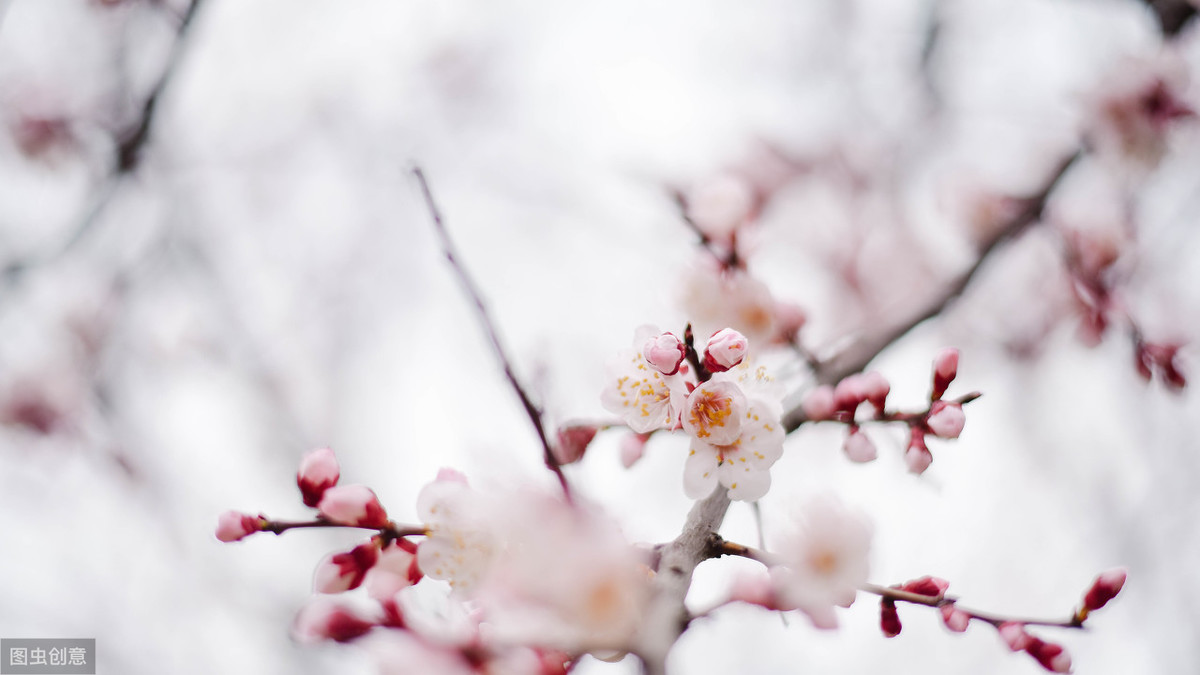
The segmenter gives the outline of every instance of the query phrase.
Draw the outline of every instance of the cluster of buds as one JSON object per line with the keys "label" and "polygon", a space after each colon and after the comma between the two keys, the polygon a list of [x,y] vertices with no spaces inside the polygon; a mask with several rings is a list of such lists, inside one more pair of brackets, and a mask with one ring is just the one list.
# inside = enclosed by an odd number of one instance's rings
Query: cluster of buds
{"label": "cluster of buds", "polygon": [[[896,593],[883,593],[880,611],[880,624],[883,634],[889,638],[899,635],[902,628],[897,609],[897,602],[911,602],[937,608],[946,627],[953,632],[964,632],[973,619],[992,625],[1012,651],[1025,651],[1049,672],[1066,673],[1071,671],[1071,658],[1061,645],[1045,641],[1027,631],[1028,622],[1007,619],[977,612],[960,607],[954,598],[947,597],[949,582],[936,577],[926,576],[891,587]],[[1090,613],[1101,608],[1118,595],[1126,580],[1126,572],[1120,568],[1100,574],[1085,594],[1082,604],[1068,621],[1060,622],[1033,622],[1042,625],[1073,628],[1081,628]]]}
{"label": "cluster of buds", "polygon": [[978,396],[974,393],[958,400],[944,400],[943,396],[957,375],[959,352],[948,347],[939,353],[933,363],[933,380],[929,409],[916,413],[889,412],[885,408],[891,385],[879,372],[849,375],[835,386],[823,385],[809,392],[802,405],[806,418],[816,421],[835,421],[847,425],[848,433],[842,448],[850,460],[857,462],[869,462],[876,458],[877,452],[874,444],[862,429],[857,415],[859,407],[866,402],[872,407],[872,415],[865,421],[882,422],[901,422],[909,425],[910,435],[905,454],[905,461],[910,471],[917,474],[923,473],[933,461],[925,439],[929,435],[945,439],[956,439],[961,433],[966,423],[962,405]]}

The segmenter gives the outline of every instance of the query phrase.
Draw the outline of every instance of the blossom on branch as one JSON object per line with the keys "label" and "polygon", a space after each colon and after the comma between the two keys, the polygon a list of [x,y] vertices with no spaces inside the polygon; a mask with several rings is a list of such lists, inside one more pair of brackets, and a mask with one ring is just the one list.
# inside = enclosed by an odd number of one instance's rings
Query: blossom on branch
{"label": "blossom on branch", "polygon": [[771,568],[771,576],[779,595],[789,604],[805,612],[816,627],[829,629],[838,626],[834,607],[848,607],[853,603],[859,587],[866,583],[869,571],[869,557],[873,528],[865,515],[850,509],[834,498],[825,497],[809,503],[803,510],[791,531],[781,538],[778,549],[780,563]]}
{"label": "blossom on branch", "polygon": [[677,375],[665,375],[647,361],[642,348],[647,340],[659,332],[651,327],[643,327],[635,338],[635,349],[623,353],[609,365],[609,384],[602,393],[601,401],[605,409],[619,416],[625,424],[638,433],[645,433],[659,429],[670,429],[677,425],[686,395],[683,379]]}

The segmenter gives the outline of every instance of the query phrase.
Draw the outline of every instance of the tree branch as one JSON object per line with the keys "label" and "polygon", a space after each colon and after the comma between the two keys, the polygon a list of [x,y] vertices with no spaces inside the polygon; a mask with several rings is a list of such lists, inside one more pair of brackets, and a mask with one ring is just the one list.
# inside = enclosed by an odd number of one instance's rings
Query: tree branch
{"label": "tree branch", "polygon": [[[1082,157],[1083,151],[1079,150],[1059,164],[1039,192],[1023,200],[1021,210],[1008,222],[980,245],[979,253],[974,263],[939,290],[937,294],[911,315],[884,330],[864,335],[857,342],[832,358],[821,363],[815,372],[817,383],[834,384],[850,374],[861,371],[884,350],[899,340],[921,323],[941,314],[963,293],[985,264],[1004,243],[1014,238],[1041,218],[1049,197],[1067,172]],[[807,420],[801,408],[797,407],[785,413],[783,420],[785,430],[792,432]]]}
{"label": "tree branch", "polygon": [[519,399],[538,437],[543,449],[543,460],[547,468],[555,474],[566,496],[570,501],[571,493],[568,482],[554,455],[552,446],[544,428],[541,410],[533,401],[515,374],[511,360],[505,350],[479,290],[465,268],[460,262],[458,252],[446,228],[423,171],[418,167],[413,167],[412,172],[419,182],[427,208],[433,221],[445,256],[473,304],[478,318],[491,344],[509,383]]}

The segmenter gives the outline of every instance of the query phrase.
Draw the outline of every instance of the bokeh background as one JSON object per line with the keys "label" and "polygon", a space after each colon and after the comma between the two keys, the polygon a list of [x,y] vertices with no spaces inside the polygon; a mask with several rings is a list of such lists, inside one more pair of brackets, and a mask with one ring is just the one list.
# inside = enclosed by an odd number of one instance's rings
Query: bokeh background
{"label": "bokeh background", "polygon": [[[1153,11],[1136,0],[863,0],[660,2],[205,0],[177,43],[185,3],[174,0],[9,0],[0,9],[0,379],[0,636],[97,638],[101,673],[371,673],[371,664],[355,648],[296,646],[288,632],[320,556],[356,541],[352,533],[311,531],[221,545],[212,537],[218,513],[231,508],[285,518],[306,516],[293,483],[299,456],[324,444],[338,451],[345,482],[368,482],[397,520],[414,521],[416,492],[446,465],[483,482],[547,481],[536,441],[437,242],[409,168],[422,165],[519,371],[554,422],[599,418],[605,363],[646,322],[677,330],[690,318],[679,298],[702,253],[670,194],[699,189],[731,171],[770,176],[778,185],[749,242],[750,268],[780,298],[807,308],[806,345],[825,355],[913,307],[972,262],[972,209],[989,195],[1030,194],[1079,143],[1090,105],[1124,59],[1154,58],[1164,43]],[[1064,227],[1119,234],[1123,295],[1150,338],[1186,341],[1200,328],[1198,135],[1185,122],[1172,132],[1164,162],[1151,173],[1086,160],[1064,180],[1050,219],[994,255],[959,303],[899,341],[872,365],[890,378],[898,406],[920,408],[934,352],[947,344],[963,350],[957,393],[981,390],[959,442],[931,442],[936,462],[922,478],[905,473],[901,432],[873,429],[881,459],[853,466],[840,453],[842,430],[817,426],[791,435],[762,508],[767,543],[805,496],[831,491],[868,512],[877,524],[871,577],[885,584],[936,573],[973,607],[1021,615],[1066,616],[1096,572],[1122,564],[1131,574],[1124,595],[1084,632],[1041,634],[1066,645],[1080,674],[1185,673],[1200,671],[1200,468],[1196,397],[1138,379],[1128,338],[1116,332],[1092,349],[1079,343],[1059,231]],[[986,625],[950,635],[932,611],[901,607],[906,632],[892,641],[879,636],[876,604],[864,596],[829,634],[751,607],[728,609],[688,631],[671,656],[676,673],[1041,672],[1031,658],[1011,654]],[[631,470],[618,462],[619,433],[608,432],[568,474],[642,542],[672,539],[686,514],[680,439],[656,438]],[[170,70],[136,161],[119,164],[121,134],[136,125],[165,70]],[[746,560],[717,560],[700,567],[692,601],[703,607]],[[756,540],[751,509],[735,503],[723,531],[732,539]],[[799,359],[778,357],[781,379],[796,393],[810,385]],[[1200,46],[1188,28],[1172,41],[1183,62],[1200,66]],[[577,673],[637,672],[632,659],[615,666],[586,660]]]}

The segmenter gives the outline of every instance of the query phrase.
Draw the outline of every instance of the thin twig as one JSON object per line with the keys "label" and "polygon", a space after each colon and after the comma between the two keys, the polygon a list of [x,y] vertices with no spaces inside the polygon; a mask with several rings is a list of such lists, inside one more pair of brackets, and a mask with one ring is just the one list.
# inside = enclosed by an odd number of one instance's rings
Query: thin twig
{"label": "thin twig", "polygon": [[568,499],[571,495],[569,484],[553,453],[552,446],[545,430],[541,411],[528,394],[515,373],[511,361],[504,348],[497,331],[476,285],[461,262],[456,248],[446,228],[423,171],[418,167],[413,167],[412,172],[419,182],[427,207],[436,229],[444,254],[474,306],[478,318],[489,339],[506,377],[519,399],[541,443],[544,454],[543,459],[546,467],[554,473]]}
{"label": "thin twig", "polygon": [[389,521],[386,527],[380,528],[364,526],[348,525],[319,518],[311,521],[279,521],[267,519],[262,531],[279,535],[288,530],[314,528],[332,528],[365,529],[377,532],[388,539],[398,539],[413,536],[426,536],[429,532],[425,527],[421,526],[399,524],[393,521]]}
{"label": "thin twig", "polygon": [[[943,594],[935,596],[926,595],[868,583],[860,587],[860,591],[873,594],[895,601],[922,605],[937,608],[947,605],[952,605],[972,618],[998,627],[1004,623],[1016,623],[1063,628],[1082,628],[1085,622],[1076,613],[1066,620],[1057,620],[1011,617],[972,609],[959,605],[956,597]],[[710,541],[710,553],[715,557],[730,555],[751,559],[768,566],[781,564],[779,557],[764,550],[724,540],[720,536],[713,535]]]}
{"label": "thin twig", "polygon": [[[1039,192],[1023,200],[1021,210],[1007,223],[981,244],[977,257],[972,265],[940,289],[936,296],[911,315],[888,329],[872,334],[867,334],[842,352],[821,364],[816,370],[816,381],[822,384],[834,384],[849,375],[862,370],[885,349],[901,339],[921,323],[943,313],[965,290],[996,251],[1006,242],[1012,239],[1041,218],[1050,196],[1071,167],[1082,157],[1083,151],[1079,150],[1058,165]],[[807,420],[801,407],[797,407],[785,413],[783,421],[785,429],[791,433]]]}

